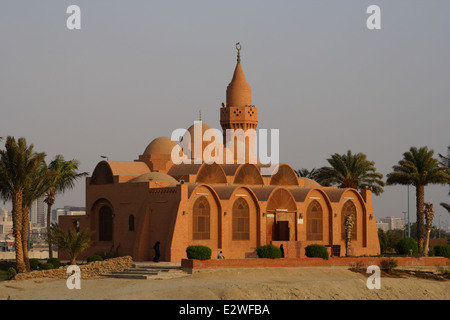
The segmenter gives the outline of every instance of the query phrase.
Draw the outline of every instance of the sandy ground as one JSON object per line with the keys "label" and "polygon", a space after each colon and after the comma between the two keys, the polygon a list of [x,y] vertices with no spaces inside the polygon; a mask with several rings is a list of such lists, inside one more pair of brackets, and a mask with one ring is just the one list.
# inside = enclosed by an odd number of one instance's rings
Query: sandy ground
{"label": "sandy ground", "polygon": [[367,276],[353,272],[344,267],[321,268],[315,267],[303,267],[301,268],[285,268],[208,270],[179,278],[159,280],[129,280],[106,278],[81,281],[81,289],[68,290],[65,280],[39,279],[20,281],[8,281],[0,282],[0,299],[23,300],[37,299],[42,300],[58,300],[62,299],[91,300],[100,299],[115,300],[142,299],[161,300],[239,300],[243,299],[268,300],[276,299],[289,300],[293,299],[302,300],[314,299],[341,300],[382,300],[407,299],[422,300],[426,299],[435,300],[450,300],[450,281],[440,281],[411,278],[395,278],[381,277],[381,289],[368,289],[366,285]]}

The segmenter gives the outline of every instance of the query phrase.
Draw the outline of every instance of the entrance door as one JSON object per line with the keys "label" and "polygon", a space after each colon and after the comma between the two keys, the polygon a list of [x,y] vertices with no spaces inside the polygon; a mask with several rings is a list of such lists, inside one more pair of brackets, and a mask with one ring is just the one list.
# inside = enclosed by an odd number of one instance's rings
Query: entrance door
{"label": "entrance door", "polygon": [[274,240],[277,241],[289,241],[289,222],[287,221],[279,221],[274,224]]}

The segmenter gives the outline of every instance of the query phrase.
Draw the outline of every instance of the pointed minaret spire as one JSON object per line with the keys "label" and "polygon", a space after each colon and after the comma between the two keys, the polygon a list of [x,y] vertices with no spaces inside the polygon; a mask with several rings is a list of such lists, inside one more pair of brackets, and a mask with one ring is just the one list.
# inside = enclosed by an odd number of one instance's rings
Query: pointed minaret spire
{"label": "pointed minaret spire", "polygon": [[240,62],[241,62],[240,52],[242,48],[241,44],[237,42],[236,46],[237,54],[237,64],[235,68],[232,80],[228,86],[226,94],[227,100],[226,102],[227,106],[236,107],[243,107],[251,105],[251,90],[250,86],[247,82]]}
{"label": "pointed minaret spire", "polygon": [[242,48],[241,44],[236,42],[237,58],[237,62],[232,79],[227,88],[226,93],[226,103],[222,103],[222,107],[220,111],[220,121],[223,131],[223,140],[226,144],[226,130],[231,129],[236,130],[241,129],[245,132],[250,129],[256,129],[258,123],[257,112],[257,108],[252,104],[251,89],[250,85],[247,82],[242,68],[240,52]]}

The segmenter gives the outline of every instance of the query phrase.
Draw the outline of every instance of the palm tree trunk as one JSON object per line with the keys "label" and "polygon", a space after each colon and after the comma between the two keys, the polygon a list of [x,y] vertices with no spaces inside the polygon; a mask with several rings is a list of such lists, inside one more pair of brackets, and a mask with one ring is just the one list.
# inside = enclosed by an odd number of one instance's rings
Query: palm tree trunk
{"label": "palm tree trunk", "polygon": [[428,256],[429,242],[430,237],[431,229],[427,229],[427,231],[426,236],[424,249],[423,256]]}
{"label": "palm tree trunk", "polygon": [[47,234],[49,253],[49,258],[53,258],[53,248],[51,238],[50,236],[51,232],[51,225],[50,221],[51,217],[51,209],[52,205],[53,204],[49,203],[47,205]]}
{"label": "palm tree trunk", "polygon": [[417,225],[417,229],[418,249],[419,253],[423,252],[424,246],[423,248],[424,232],[424,186],[422,185],[417,185],[416,188],[416,205],[417,215],[416,213],[417,222],[416,220]]}
{"label": "palm tree trunk", "polygon": [[15,239],[15,245],[16,265],[18,273],[22,273],[26,272],[26,267],[24,261],[22,247],[23,249],[22,238],[22,227],[23,223],[22,214],[22,196],[21,192],[17,192],[14,196],[13,203],[13,232]]}
{"label": "palm tree trunk", "polygon": [[28,206],[24,206],[23,208],[22,217],[22,248],[24,261],[27,272],[31,271],[29,260],[28,246],[29,228],[29,210]]}

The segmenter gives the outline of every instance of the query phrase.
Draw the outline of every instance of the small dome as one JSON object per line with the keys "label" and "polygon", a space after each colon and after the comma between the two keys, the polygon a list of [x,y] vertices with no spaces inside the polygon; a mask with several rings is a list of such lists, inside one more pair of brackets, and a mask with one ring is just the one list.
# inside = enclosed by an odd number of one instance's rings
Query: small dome
{"label": "small dome", "polygon": [[160,137],[155,139],[148,145],[143,154],[144,155],[158,154],[169,155],[171,154],[172,150],[177,144],[175,141],[171,140],[171,138],[167,137]]}
{"label": "small dome", "polygon": [[158,172],[151,172],[139,176],[131,181],[132,182],[149,182],[147,181],[157,182],[178,183],[176,179],[171,176],[170,175]]}
{"label": "small dome", "polygon": [[[185,148],[184,153],[189,155],[189,152],[192,160],[195,155],[195,151],[196,146],[195,139],[196,130],[200,131],[201,127],[201,134],[198,138],[202,147],[201,154],[203,158],[203,153],[205,149],[212,141],[204,141],[205,135],[204,137],[206,131],[213,128],[207,124],[202,122],[196,122],[187,129],[187,131],[182,138],[180,145],[181,147]],[[219,139],[221,142],[221,136],[220,131],[216,134],[212,140]],[[190,138],[190,148],[188,145],[186,139]]]}
{"label": "small dome", "polygon": [[[200,122],[197,122],[190,126],[187,130],[191,136],[192,138],[194,135],[194,130],[196,125],[199,126],[200,124]],[[208,129],[212,129],[212,127],[207,124],[203,122],[201,122],[202,134],[204,134]]]}
{"label": "small dome", "polygon": [[307,178],[299,178],[302,179],[304,183],[304,187],[321,187],[321,185],[317,182],[314,180]]}

